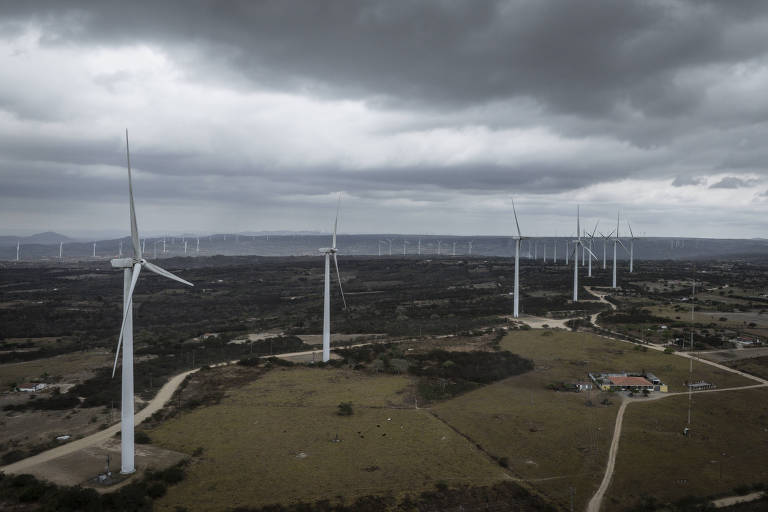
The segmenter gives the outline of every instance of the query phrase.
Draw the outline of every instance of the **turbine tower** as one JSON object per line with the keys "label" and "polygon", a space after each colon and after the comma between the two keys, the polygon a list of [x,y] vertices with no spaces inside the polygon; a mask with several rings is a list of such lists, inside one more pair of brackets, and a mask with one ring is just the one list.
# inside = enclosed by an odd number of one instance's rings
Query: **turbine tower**
{"label": "turbine tower", "polygon": [[134,417],[133,352],[132,297],[142,268],[184,284],[192,286],[192,284],[157,266],[144,259],[140,246],[133,198],[128,139],[128,133],[126,129],[126,151],[128,175],[131,234],[133,258],[112,259],[111,263],[113,268],[122,268],[124,272],[124,304],[123,317],[112,374],[114,378],[121,345],[123,350],[122,355],[122,390],[121,413],[121,474],[135,473],[134,454]]}
{"label": "turbine tower", "polygon": [[617,245],[621,245],[624,249],[624,250],[628,252],[626,246],[621,242],[619,233],[619,229],[620,213],[617,212],[617,227],[615,232],[615,236],[613,240],[613,258],[612,281],[612,288],[615,289],[617,288]]}
{"label": "turbine tower", "polygon": [[60,241],[59,252],[59,258],[61,261],[63,254],[63,242]]}
{"label": "turbine tower", "polygon": [[118,258],[122,258],[123,250],[122,252],[123,244],[122,240],[120,240],[119,243],[119,247]]}
{"label": "turbine tower", "polygon": [[512,238],[515,240],[515,254],[514,277],[514,298],[513,317],[518,319],[519,313],[519,262],[521,241],[527,237],[522,237],[516,212],[513,198],[512,200],[513,212],[518,235]]}
{"label": "turbine tower", "polygon": [[629,270],[630,273],[633,273],[633,259],[634,245],[634,241],[636,240],[631,229],[631,225],[628,220],[627,222],[630,233],[630,244],[629,253],[630,257]]}
{"label": "turbine tower", "polygon": [[96,242],[94,242],[93,245],[92,256],[95,257],[96,257]]}
{"label": "turbine tower", "polygon": [[[588,235],[589,241],[588,246],[592,254],[594,236],[597,230],[598,225],[600,220],[598,220],[592,233]],[[592,257],[587,258],[588,262],[588,277],[592,278]]]}
{"label": "turbine tower", "polygon": [[[341,195],[339,195],[332,239],[332,246],[329,248],[320,248],[319,251],[324,254],[325,258],[324,293],[323,334],[322,332],[323,350],[322,361],[327,362],[330,358],[330,258],[333,258],[340,289],[340,291],[345,311],[347,307],[344,296],[337,258],[336,237]],[[390,242],[390,252],[391,250],[391,239]]]}
{"label": "turbine tower", "polygon": [[403,255],[406,256],[407,254],[407,245],[408,245],[411,243],[405,239],[403,241]]}
{"label": "turbine tower", "polygon": [[473,241],[468,241],[468,255],[471,256],[472,254],[473,245]]}
{"label": "turbine tower", "polygon": [[573,301],[578,302],[578,271],[579,265],[578,252],[581,247],[583,253],[588,253],[592,258],[594,255],[590,249],[586,247],[581,238],[579,206],[577,204],[577,239],[573,241],[574,245],[573,257],[574,267],[573,294]]}
{"label": "turbine tower", "polygon": [[20,259],[20,241],[17,241],[16,254],[16,261],[18,262]]}

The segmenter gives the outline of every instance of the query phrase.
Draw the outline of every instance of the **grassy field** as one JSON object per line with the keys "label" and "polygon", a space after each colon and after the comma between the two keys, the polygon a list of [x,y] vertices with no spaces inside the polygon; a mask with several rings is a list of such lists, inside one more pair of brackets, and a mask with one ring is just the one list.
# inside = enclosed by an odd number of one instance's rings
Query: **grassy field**
{"label": "grassy field", "polygon": [[768,379],[768,355],[759,357],[740,359],[723,363],[730,367],[752,374],[756,375],[765,379]]}
{"label": "grassy field", "polygon": [[42,375],[47,374],[52,377],[61,376],[67,383],[69,378],[81,378],[94,369],[111,365],[114,356],[102,350],[97,351],[77,352],[48,358],[16,363],[11,363],[0,365],[0,388],[5,390],[13,383],[21,384],[32,379],[43,379]]}
{"label": "grassy field", "polygon": [[687,418],[688,397],[684,395],[670,397],[659,401],[631,404],[625,413],[624,426],[617,458],[615,476],[604,503],[604,510],[621,510],[636,503],[644,495],[654,496],[663,501],[674,501],[687,496],[707,496],[717,493],[727,493],[740,485],[768,481],[768,465],[764,464],[768,456],[768,389],[694,394],[691,437],[687,438],[681,434]]}
{"label": "grassy field", "polygon": [[[511,332],[501,343],[502,348],[535,360],[536,369],[532,372],[511,378],[438,405],[433,409],[439,416],[497,457],[507,457],[511,470],[563,507],[568,506],[572,487],[577,509],[584,506],[599,485],[604,469],[620,397],[610,393],[591,393],[592,407],[586,406],[587,394],[556,392],[546,389],[547,384],[563,381],[574,382],[585,379],[587,371],[649,370],[670,384],[671,391],[682,391],[684,382],[688,375],[688,361],[676,356],[650,350],[646,352],[635,351],[631,344],[609,340],[585,333],[537,330]],[[753,384],[747,379],[694,362],[694,378],[712,381],[723,387]],[[612,402],[609,406],[600,403],[606,397]]]}
{"label": "grassy field", "polygon": [[[195,410],[166,422],[149,433],[156,444],[190,454],[200,447],[203,455],[190,466],[187,478],[158,502],[157,510],[172,510],[178,505],[194,510],[222,510],[240,506],[331,499],[341,496],[348,501],[360,495],[410,492],[434,488],[436,482],[486,484],[506,478],[504,471],[458,434],[426,411],[413,408],[412,379],[404,376],[371,376],[349,370],[296,368],[270,371],[264,377],[228,394],[220,404]],[[354,415],[345,417],[336,414],[338,404],[343,401],[353,402]]]}

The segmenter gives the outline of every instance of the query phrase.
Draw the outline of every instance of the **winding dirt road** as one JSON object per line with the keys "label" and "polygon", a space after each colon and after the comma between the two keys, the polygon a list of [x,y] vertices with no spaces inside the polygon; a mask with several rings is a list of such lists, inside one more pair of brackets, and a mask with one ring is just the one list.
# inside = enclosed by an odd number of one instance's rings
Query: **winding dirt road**
{"label": "winding dirt road", "polygon": [[[40,453],[0,468],[0,471],[7,473],[21,473],[34,466],[100,443],[114,436],[120,429],[120,422],[105,429],[88,436]],[[198,370],[193,369],[174,376],[160,389],[155,397],[140,411],[135,416],[135,425],[139,424],[159,410],[165,405],[179,386],[187,376]]]}
{"label": "winding dirt road", "polygon": [[[590,500],[587,506],[587,512],[599,512],[605,493],[609,487],[613,476],[623,421],[623,417],[627,407],[633,400],[625,398],[618,411],[615,426],[604,477],[598,489]],[[700,358],[692,354],[678,352],[674,352],[674,355],[695,360],[758,382],[758,384],[733,388],[724,388],[698,391],[693,394],[712,392],[734,391],[758,388],[768,386],[768,380],[734,369],[718,363]],[[599,294],[587,286],[587,290],[601,301],[607,303],[615,310],[616,306],[605,299],[605,294]],[[657,395],[652,399],[661,399],[671,396],[686,394],[688,392],[679,392]],[[652,344],[646,344],[652,349],[663,352],[664,346]],[[597,313],[591,317],[592,323],[597,326]],[[603,336],[616,341],[620,341],[628,343],[633,343],[622,339]]]}

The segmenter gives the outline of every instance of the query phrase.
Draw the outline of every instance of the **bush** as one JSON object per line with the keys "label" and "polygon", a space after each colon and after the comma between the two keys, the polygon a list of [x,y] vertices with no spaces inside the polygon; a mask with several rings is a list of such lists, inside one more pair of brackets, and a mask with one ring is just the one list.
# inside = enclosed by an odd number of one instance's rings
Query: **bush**
{"label": "bush", "polygon": [[162,482],[156,482],[152,484],[147,488],[147,495],[154,499],[160,498],[166,494],[167,486]]}
{"label": "bush", "polygon": [[506,456],[499,458],[498,461],[499,465],[504,468],[508,468],[509,466],[509,461],[508,457],[504,457]]}
{"label": "bush", "polygon": [[151,439],[150,437],[146,432],[142,431],[136,431],[134,435],[134,441],[139,444],[147,444],[151,443]]}
{"label": "bush", "polygon": [[338,409],[337,414],[340,416],[350,416],[353,414],[353,410],[352,403],[350,402],[342,402],[338,405]]}

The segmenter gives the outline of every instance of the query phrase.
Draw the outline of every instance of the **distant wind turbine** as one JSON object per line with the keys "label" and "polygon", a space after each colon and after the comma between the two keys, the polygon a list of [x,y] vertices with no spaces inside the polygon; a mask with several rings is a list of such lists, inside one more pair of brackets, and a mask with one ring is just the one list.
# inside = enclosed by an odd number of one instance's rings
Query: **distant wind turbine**
{"label": "distant wind turbine", "polygon": [[629,253],[630,257],[629,272],[633,274],[633,261],[634,245],[634,241],[637,239],[635,238],[631,228],[631,225],[628,220],[627,222],[630,233],[630,246]]}
{"label": "distant wind turbine", "polygon": [[93,247],[92,256],[95,257],[96,257],[96,242],[93,243]]}
{"label": "distant wind turbine", "polygon": [[[322,332],[323,350],[322,362],[327,362],[330,358],[330,258],[333,258],[340,289],[340,291],[345,311],[347,307],[343,292],[342,283],[338,267],[336,241],[338,220],[340,207],[341,194],[339,194],[337,209],[332,238],[332,246],[329,248],[322,248],[318,250],[325,255],[324,293],[323,334]],[[390,242],[390,251],[391,249],[391,240]]]}
{"label": "distant wind turbine", "polygon": [[411,243],[405,239],[403,241],[403,254],[404,256],[407,255],[407,245],[408,245]]}
{"label": "distant wind turbine", "polygon": [[121,239],[119,242],[119,246],[118,257],[121,258],[123,254],[122,247],[123,247],[123,243]]}
{"label": "distant wind turbine", "polygon": [[521,243],[525,238],[521,234],[514,204],[514,200],[512,198],[512,205],[516,228],[518,233],[517,237],[512,237],[515,241],[515,254],[514,277],[514,296],[513,317],[518,319],[519,313],[519,267],[520,247]]}
{"label": "distant wind turbine", "polygon": [[[599,222],[599,220],[595,223],[595,227],[592,233],[588,234],[589,242],[588,246],[590,250],[590,254],[591,252],[594,257],[594,253],[592,252],[593,246],[593,242],[594,238]],[[592,278],[592,257],[587,258],[588,262],[588,277]]]}
{"label": "distant wind turbine", "polygon": [[621,245],[624,249],[624,250],[628,252],[626,246],[621,242],[620,237],[619,231],[620,213],[617,213],[617,225],[613,242],[613,258],[612,281],[612,288],[617,288],[617,245]]}
{"label": "distant wind turbine", "polygon": [[17,262],[20,261],[20,241],[17,241],[16,254],[16,260]]}
{"label": "distant wind turbine", "polygon": [[591,250],[586,247],[581,238],[580,221],[579,207],[577,204],[577,239],[573,241],[574,245],[573,259],[574,263],[573,297],[574,302],[578,302],[578,271],[579,265],[578,254],[579,248],[588,253],[591,257],[595,257]]}
{"label": "distant wind turbine", "polygon": [[184,284],[192,286],[192,284],[157,266],[144,259],[139,241],[132,189],[128,133],[126,129],[126,149],[128,176],[131,235],[133,258],[112,259],[111,263],[113,268],[122,268],[124,272],[124,302],[123,319],[118,342],[112,376],[114,377],[122,343],[122,391],[121,414],[121,474],[129,474],[135,472],[134,455],[134,397],[133,374],[133,334],[132,311],[132,297],[142,268]]}
{"label": "distant wind turbine", "polygon": [[61,260],[63,256],[63,242],[60,241],[59,250],[59,259]]}
{"label": "distant wind turbine", "polygon": [[473,241],[469,241],[467,242],[468,246],[468,255],[471,256],[472,254],[473,245]]}

